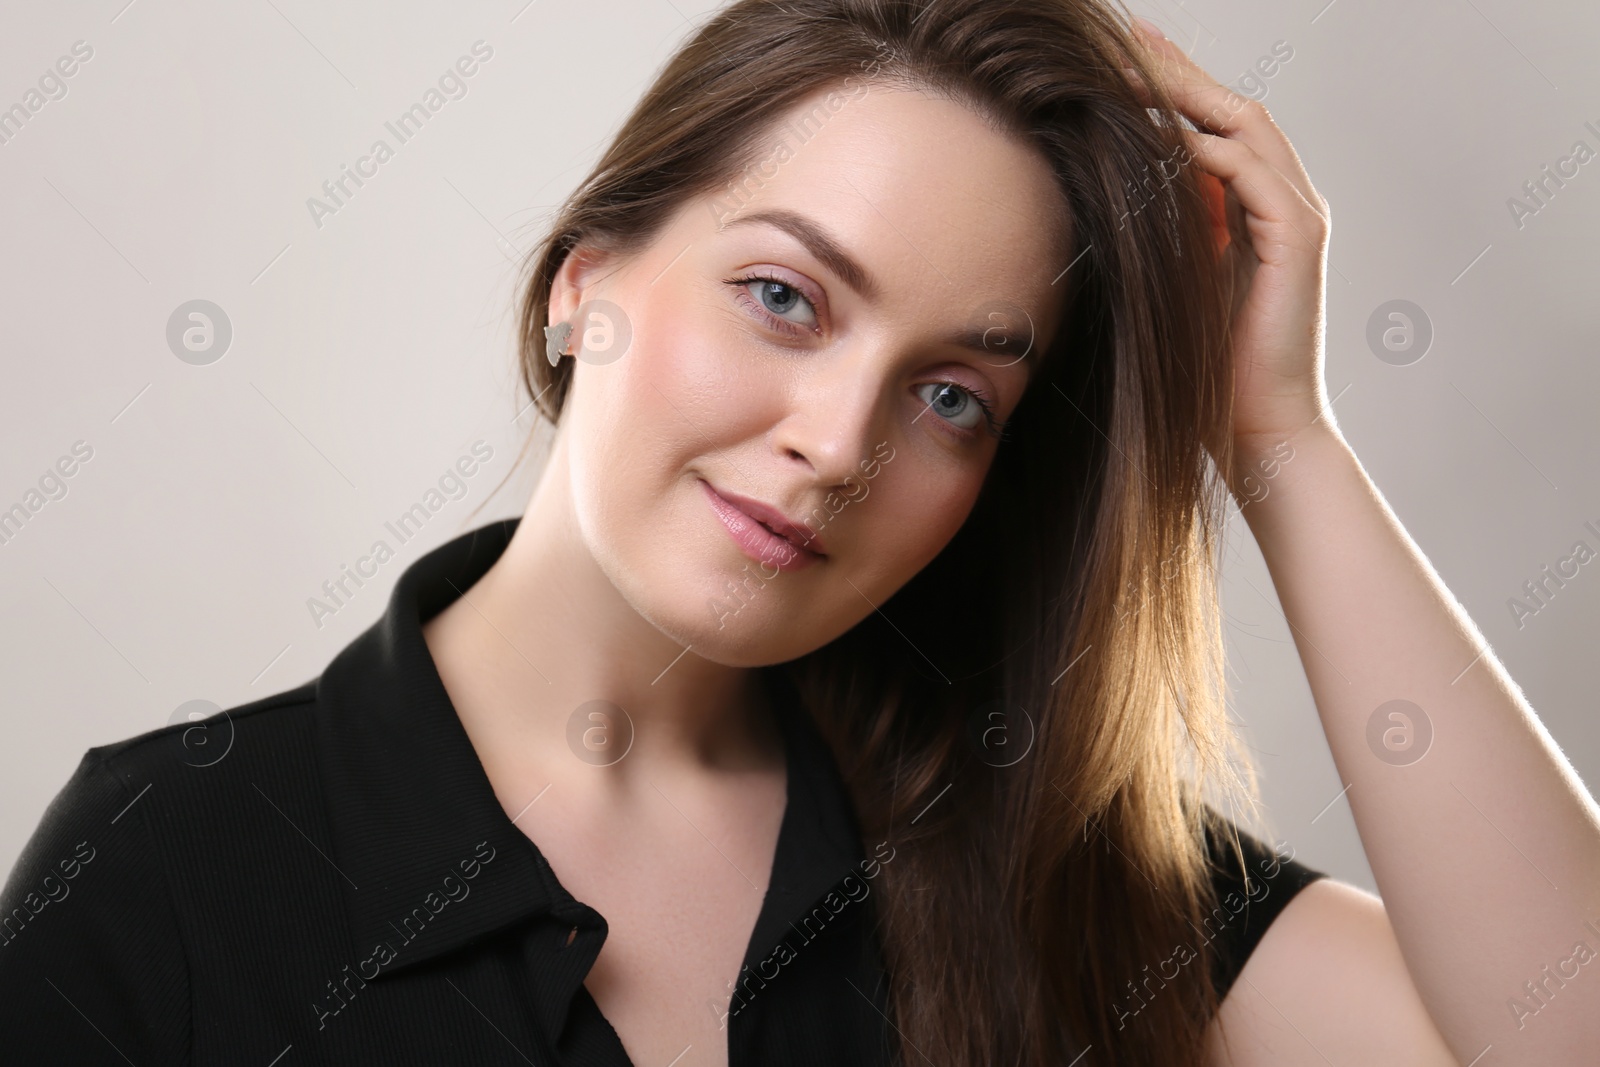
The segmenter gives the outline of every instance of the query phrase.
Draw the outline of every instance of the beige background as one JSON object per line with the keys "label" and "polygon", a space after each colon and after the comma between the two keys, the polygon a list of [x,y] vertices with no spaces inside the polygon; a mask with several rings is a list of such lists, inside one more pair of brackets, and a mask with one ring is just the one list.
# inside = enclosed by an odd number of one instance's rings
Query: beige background
{"label": "beige background", "polygon": [[[6,8],[0,19],[0,108],[16,104],[81,39],[94,53],[0,150],[0,260],[4,385],[0,392],[0,509],[16,503],[80,440],[93,454],[0,553],[4,745],[0,745],[0,870],[6,870],[86,748],[162,726],[190,699],[231,706],[305,682],[376,617],[403,566],[464,529],[520,510],[535,480],[532,464],[471,518],[509,466],[530,419],[518,419],[509,349],[512,261],[589,164],[664,58],[713,5],[682,0],[425,4],[115,0]],[[1479,626],[1592,789],[1600,778],[1594,687],[1600,562],[1588,566],[1520,628],[1506,602],[1581,539],[1600,550],[1600,457],[1595,424],[1600,161],[1589,163],[1519,228],[1506,202],[1581,141],[1600,152],[1600,15],[1591,3],[1197,0],[1184,6],[1141,5],[1221,80],[1260,95],[1242,76],[1281,41],[1294,52],[1265,82],[1265,99],[1333,207],[1327,373],[1340,424],[1401,520]],[[1373,884],[1272,585],[1243,521],[1235,519],[1225,588],[1236,718],[1259,757],[1273,830],[1305,860],[1363,887]],[[495,455],[350,603],[318,627],[305,604],[481,438]],[[450,101],[320,228],[305,205],[479,39],[494,51]],[[1409,367],[1381,362],[1365,341],[1369,316],[1392,298],[1420,304],[1436,330],[1431,351]],[[194,298],[219,304],[233,325],[226,355],[203,367],[176,359],[165,341],[169,315]]]}

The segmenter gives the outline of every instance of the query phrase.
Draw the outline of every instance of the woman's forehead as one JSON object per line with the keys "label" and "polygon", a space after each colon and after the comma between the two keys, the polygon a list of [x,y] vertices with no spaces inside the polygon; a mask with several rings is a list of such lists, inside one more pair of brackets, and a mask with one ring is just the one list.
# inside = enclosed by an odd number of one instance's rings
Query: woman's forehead
{"label": "woman's forehead", "polygon": [[[1054,305],[1059,295],[1053,283],[1065,267],[1066,208],[1049,164],[1034,146],[1001,132],[965,105],[921,91],[870,87],[853,94],[835,89],[805,98],[777,123],[751,166],[708,196],[697,214],[703,229],[721,241],[751,244],[778,240],[814,254],[819,247],[842,253],[849,266],[839,275],[863,296],[945,302],[958,298],[974,305],[1004,301],[1038,315]],[[839,265],[839,255],[819,257],[825,267]],[[762,220],[760,225],[733,224],[743,219]],[[774,217],[789,220],[792,226],[772,224]]]}

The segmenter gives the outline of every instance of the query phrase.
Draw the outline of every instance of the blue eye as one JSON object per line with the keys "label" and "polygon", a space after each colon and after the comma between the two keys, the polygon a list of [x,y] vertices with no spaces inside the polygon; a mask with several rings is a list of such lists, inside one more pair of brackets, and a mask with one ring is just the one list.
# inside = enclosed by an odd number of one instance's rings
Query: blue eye
{"label": "blue eye", "polygon": [[[974,391],[952,382],[931,382],[918,387],[918,391],[928,408],[938,414],[945,420],[967,430],[973,430],[980,421],[987,421],[992,433],[994,424],[992,409],[985,399]],[[923,391],[935,390],[930,396]]]}
{"label": "blue eye", "polygon": [[[775,329],[793,335],[815,335],[820,333],[814,304],[798,287],[774,277],[757,273],[724,280],[739,292],[741,302],[759,319]],[[929,410],[936,412],[941,420],[961,430],[961,436],[972,437],[979,422],[983,422],[988,434],[998,439],[1002,437],[1003,426],[995,417],[993,400],[980,390],[949,381],[936,381],[917,386],[917,393]],[[796,321],[786,316],[803,306],[810,321]],[[937,391],[932,394],[924,394],[930,388]]]}
{"label": "blue eye", "polygon": [[[750,305],[764,321],[786,332],[816,332],[818,327],[815,310],[810,301],[794,286],[775,278],[758,275],[750,275],[729,281],[754,297]],[[798,321],[785,317],[803,304],[810,319]]]}

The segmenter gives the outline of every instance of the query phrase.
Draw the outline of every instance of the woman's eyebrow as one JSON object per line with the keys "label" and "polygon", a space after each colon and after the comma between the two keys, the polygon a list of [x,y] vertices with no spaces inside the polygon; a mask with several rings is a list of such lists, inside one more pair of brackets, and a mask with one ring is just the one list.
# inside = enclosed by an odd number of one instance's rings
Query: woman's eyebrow
{"label": "woman's eyebrow", "polygon": [[845,282],[850,288],[869,302],[876,300],[882,290],[876,279],[819,224],[809,217],[788,209],[764,209],[735,217],[726,223],[724,228],[749,224],[768,224],[783,230],[800,242],[811,254]]}
{"label": "woman's eyebrow", "polygon": [[[723,229],[739,225],[764,224],[776,227],[791,235],[819,261],[864,299],[874,301],[881,292],[881,287],[872,274],[817,222],[809,217],[789,209],[773,208],[736,216],[725,223]],[[1011,357],[1009,362],[994,364],[1001,367],[1020,362],[1026,372],[1031,371],[1032,337],[1020,337],[1002,327],[974,325],[956,331],[945,338],[943,343],[969,349],[991,357]],[[1026,345],[1026,349],[1013,356],[1019,345]]]}
{"label": "woman's eyebrow", "polygon": [[945,343],[969,349],[988,357],[986,361],[989,366],[997,368],[1020,365],[1025,374],[1030,376],[1036,361],[1032,358],[1035,346],[1033,336],[1023,336],[1002,326],[969,326],[960,329],[945,338]]}

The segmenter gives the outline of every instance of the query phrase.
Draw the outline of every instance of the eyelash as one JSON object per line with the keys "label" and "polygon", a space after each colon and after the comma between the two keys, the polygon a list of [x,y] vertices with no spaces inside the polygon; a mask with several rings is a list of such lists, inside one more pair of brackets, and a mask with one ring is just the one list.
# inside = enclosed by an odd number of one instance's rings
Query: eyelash
{"label": "eyelash", "polygon": [[[815,305],[798,287],[782,279],[759,273],[752,273],[725,280],[768,325],[792,335],[815,332],[778,317],[749,295],[744,286],[753,281],[760,281],[783,286],[792,290],[809,304]],[[997,420],[994,413],[993,400],[983,391],[957,382],[946,380],[937,380],[932,384],[947,385],[959,389],[971,396],[981,409],[988,433],[998,439],[1002,438],[1006,424]],[[972,431],[961,431],[968,434]]]}

